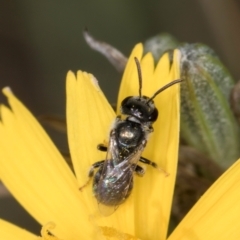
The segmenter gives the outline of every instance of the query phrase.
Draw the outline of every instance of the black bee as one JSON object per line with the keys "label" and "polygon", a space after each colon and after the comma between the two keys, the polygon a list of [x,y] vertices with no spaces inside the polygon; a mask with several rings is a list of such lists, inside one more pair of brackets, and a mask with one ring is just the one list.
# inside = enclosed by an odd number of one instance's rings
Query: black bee
{"label": "black bee", "polygon": [[[142,96],[142,78],[140,64],[137,58],[135,58],[139,79],[139,96],[132,96],[126,97],[122,102],[120,111],[122,116],[117,116],[113,126],[110,132],[108,148],[102,144],[97,145],[99,150],[107,152],[105,160],[99,161],[93,164],[89,172],[89,179],[93,176],[93,192],[100,206],[102,205],[112,207],[113,211],[128,198],[133,187],[133,174],[135,173],[141,176],[144,176],[144,169],[138,165],[139,161],[157,168],[157,164],[141,156],[142,153],[147,143],[148,136],[153,130],[152,124],[158,119],[158,111],[154,104],[153,99],[161,92],[173,85],[182,81],[183,80],[177,80],[173,81],[161,88],[150,97]],[[94,174],[94,168],[99,168],[97,172]],[[86,184],[80,188],[81,190]]]}

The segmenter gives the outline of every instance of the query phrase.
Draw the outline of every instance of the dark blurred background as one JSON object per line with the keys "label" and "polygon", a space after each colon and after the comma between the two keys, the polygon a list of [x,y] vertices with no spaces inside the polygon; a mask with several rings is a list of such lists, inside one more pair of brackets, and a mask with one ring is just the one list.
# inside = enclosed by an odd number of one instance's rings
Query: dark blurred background
{"label": "dark blurred background", "polygon": [[[99,1],[55,0],[49,1],[45,0],[37,1],[26,0],[16,1],[6,1],[0,0],[0,88],[10,86],[14,92],[31,111],[37,116],[45,114],[55,114],[61,116],[65,116],[65,77],[68,70],[76,71],[79,69],[93,73],[99,81],[101,87],[106,94],[110,102],[116,102],[117,92],[121,76],[101,55],[91,50],[84,41],[81,31],[86,27],[97,38],[105,41],[120,49],[127,57],[136,43],[144,41],[150,37],[162,32],[167,32],[173,35],[181,42],[202,42],[213,48],[228,68],[237,81],[240,76],[239,59],[240,53],[240,2],[236,0],[151,0],[145,1],[141,0]],[[23,211],[13,199],[6,195],[0,190],[0,217],[16,223],[25,228],[31,228],[32,231],[39,232],[39,228]],[[66,149],[65,136],[57,137],[51,134],[59,148]],[[4,96],[0,95],[1,102],[5,102]]]}

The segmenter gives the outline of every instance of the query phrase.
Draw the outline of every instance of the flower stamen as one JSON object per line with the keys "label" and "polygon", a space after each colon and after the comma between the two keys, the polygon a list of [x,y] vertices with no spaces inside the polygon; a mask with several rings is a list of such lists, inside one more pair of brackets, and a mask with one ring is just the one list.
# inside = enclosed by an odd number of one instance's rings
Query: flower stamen
{"label": "flower stamen", "polygon": [[50,231],[51,230],[55,228],[56,227],[55,223],[51,222],[50,222],[46,224],[42,227],[41,232],[41,237],[38,239],[47,240],[60,240],[60,239],[53,235]]}

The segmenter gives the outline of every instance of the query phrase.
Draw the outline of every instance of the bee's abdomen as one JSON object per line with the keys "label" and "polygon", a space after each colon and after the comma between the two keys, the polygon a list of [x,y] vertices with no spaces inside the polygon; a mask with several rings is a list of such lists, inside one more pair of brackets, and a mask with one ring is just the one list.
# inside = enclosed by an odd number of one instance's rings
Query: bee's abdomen
{"label": "bee's abdomen", "polygon": [[119,177],[119,176],[114,177],[110,177],[106,174],[104,177],[104,173],[102,176],[102,169],[99,169],[99,170],[95,175],[93,183],[93,192],[98,202],[108,206],[117,206],[125,201],[126,199],[130,194],[133,187],[133,178],[132,171],[130,170],[126,172]]}

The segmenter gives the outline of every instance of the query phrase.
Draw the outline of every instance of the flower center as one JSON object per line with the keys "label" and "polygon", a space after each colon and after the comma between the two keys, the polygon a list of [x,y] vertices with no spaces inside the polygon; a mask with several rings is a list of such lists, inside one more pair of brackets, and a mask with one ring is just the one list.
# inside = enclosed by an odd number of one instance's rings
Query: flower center
{"label": "flower center", "polygon": [[105,227],[102,227],[100,226],[101,231],[104,236],[105,238],[106,236],[106,240],[140,240],[140,239],[136,237],[126,233],[123,233],[113,228],[104,226]]}

